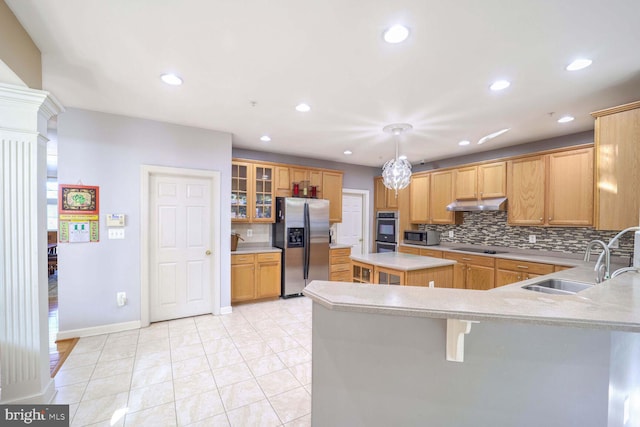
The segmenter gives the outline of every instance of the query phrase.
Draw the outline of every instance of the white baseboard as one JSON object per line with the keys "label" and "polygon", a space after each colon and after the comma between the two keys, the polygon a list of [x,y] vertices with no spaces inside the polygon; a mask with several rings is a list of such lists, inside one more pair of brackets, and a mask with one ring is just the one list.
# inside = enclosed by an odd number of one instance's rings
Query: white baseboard
{"label": "white baseboard", "polygon": [[54,379],[50,379],[47,383],[43,388],[40,393],[33,394],[26,396],[9,400],[0,400],[0,404],[4,405],[13,404],[48,404],[52,402],[54,397],[57,392],[55,388],[55,384]]}
{"label": "white baseboard", "polygon": [[221,315],[230,314],[232,313],[232,306],[228,306],[224,307],[221,307],[220,309],[220,313]]}
{"label": "white baseboard", "polygon": [[141,321],[134,321],[112,324],[98,326],[94,327],[78,329],[63,331],[59,331],[56,338],[57,340],[74,338],[78,337],[78,338],[91,336],[118,332],[135,329],[139,329],[141,326]]}

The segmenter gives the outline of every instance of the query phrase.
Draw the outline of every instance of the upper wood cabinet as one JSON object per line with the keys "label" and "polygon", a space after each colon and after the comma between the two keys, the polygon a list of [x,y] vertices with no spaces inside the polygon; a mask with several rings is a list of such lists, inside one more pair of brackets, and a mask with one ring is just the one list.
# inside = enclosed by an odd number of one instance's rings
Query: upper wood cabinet
{"label": "upper wood cabinet", "polygon": [[533,156],[509,161],[508,166],[508,223],[514,225],[543,225],[545,214],[545,156]]}
{"label": "upper wood cabinet", "polygon": [[410,209],[409,222],[416,224],[449,224],[460,223],[461,218],[461,213],[448,212],[446,208],[453,200],[454,194],[454,170],[448,170],[446,171],[416,174],[411,177],[409,211]]}
{"label": "upper wood cabinet", "polygon": [[456,219],[460,217],[460,213],[451,212],[446,209],[449,204],[453,201],[454,195],[454,170],[448,170],[450,171],[436,172],[431,173],[429,211],[430,209],[430,219],[429,223],[434,224],[452,224],[460,222]]}
{"label": "upper wood cabinet", "polygon": [[506,197],[506,162],[496,162],[494,163],[486,164],[455,169],[455,200],[469,200],[498,197]]}
{"label": "upper wood cabinet", "polygon": [[322,197],[330,201],[329,216],[329,223],[338,223],[342,222],[342,187],[343,173],[334,172],[325,172],[322,173],[322,184],[323,192]]}
{"label": "upper wood cabinet", "polygon": [[590,226],[593,222],[593,148],[586,148],[556,152],[541,156],[535,156],[512,160],[508,164],[508,223],[512,225]]}
{"label": "upper wood cabinet", "polygon": [[[232,161],[232,177],[231,212],[232,222],[274,222],[274,213],[275,197],[292,197],[292,182],[308,181],[310,186],[317,186],[316,198],[323,198],[330,201],[330,222],[342,222],[342,188],[343,172],[335,170],[296,167],[288,165],[266,162],[260,163],[249,160],[236,159]],[[306,196],[301,192],[300,197]]]}
{"label": "upper wood cabinet", "polygon": [[232,222],[273,222],[274,193],[273,192],[274,186],[273,182],[275,167],[270,165],[265,165],[232,161],[232,173],[231,214]]}
{"label": "upper wood cabinet", "polygon": [[589,226],[593,224],[593,148],[568,151],[549,154],[548,161],[547,225],[568,226]]}
{"label": "upper wood cabinet", "polygon": [[640,101],[592,113],[595,120],[595,225],[598,230],[620,230],[633,226],[637,226],[640,222],[639,214],[640,210],[640,192],[637,187],[640,182]]}
{"label": "upper wood cabinet", "polygon": [[289,167],[277,166],[275,169],[275,191],[277,197],[291,197],[291,182],[289,170]]}
{"label": "upper wood cabinet", "polygon": [[382,177],[375,177],[374,180],[374,205],[376,210],[394,209],[398,209],[398,199],[396,194],[394,190],[391,190],[385,187]]}
{"label": "upper wood cabinet", "polygon": [[410,199],[409,220],[410,223],[425,224],[430,222],[430,212],[429,208],[430,196],[430,174],[417,174],[411,176],[410,190],[409,195]]}
{"label": "upper wood cabinet", "polygon": [[498,162],[480,165],[478,167],[478,187],[479,198],[485,198],[506,197],[506,162]]}

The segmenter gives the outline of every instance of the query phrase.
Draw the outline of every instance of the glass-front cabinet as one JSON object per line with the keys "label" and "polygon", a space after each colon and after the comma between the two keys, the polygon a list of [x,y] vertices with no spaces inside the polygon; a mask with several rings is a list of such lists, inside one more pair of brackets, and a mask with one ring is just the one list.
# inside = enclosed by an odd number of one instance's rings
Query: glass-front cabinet
{"label": "glass-front cabinet", "polygon": [[231,179],[232,183],[231,202],[231,215],[232,221],[239,222],[249,222],[250,218],[250,213],[248,210],[250,204],[249,197],[250,193],[249,193],[251,165],[244,163],[232,162],[232,166]]}
{"label": "glass-front cabinet", "polygon": [[232,182],[231,201],[231,214],[232,222],[273,222],[274,200],[273,193],[275,168],[271,166],[239,162],[232,162],[232,169],[231,178]]}
{"label": "glass-front cabinet", "polygon": [[274,199],[273,201],[274,174],[275,168],[271,166],[254,165],[254,210],[254,217],[251,219],[255,222],[273,222],[273,209]]}
{"label": "glass-front cabinet", "polygon": [[375,278],[374,282],[377,284],[392,285],[404,285],[405,280],[403,272],[397,270],[384,268],[380,267],[376,267],[375,272]]}
{"label": "glass-front cabinet", "polygon": [[353,282],[358,283],[373,283],[372,281],[374,268],[373,265],[366,264],[357,262],[352,260],[352,276]]}

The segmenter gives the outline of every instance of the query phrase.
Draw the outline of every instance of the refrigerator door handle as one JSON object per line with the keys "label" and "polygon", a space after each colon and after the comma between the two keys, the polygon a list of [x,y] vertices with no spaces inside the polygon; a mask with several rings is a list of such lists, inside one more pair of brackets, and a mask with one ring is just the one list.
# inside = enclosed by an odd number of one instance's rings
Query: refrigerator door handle
{"label": "refrigerator door handle", "polygon": [[303,277],[305,281],[307,280],[309,275],[310,255],[310,226],[309,205],[305,201],[304,208],[304,246]]}

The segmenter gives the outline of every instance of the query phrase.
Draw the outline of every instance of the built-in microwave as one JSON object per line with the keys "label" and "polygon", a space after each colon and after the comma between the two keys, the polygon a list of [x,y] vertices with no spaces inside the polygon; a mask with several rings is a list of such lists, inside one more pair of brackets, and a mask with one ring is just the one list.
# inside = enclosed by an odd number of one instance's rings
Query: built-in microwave
{"label": "built-in microwave", "polygon": [[436,245],[440,244],[440,233],[436,231],[428,231],[406,230],[404,232],[404,236],[403,243],[424,246],[429,246]]}

